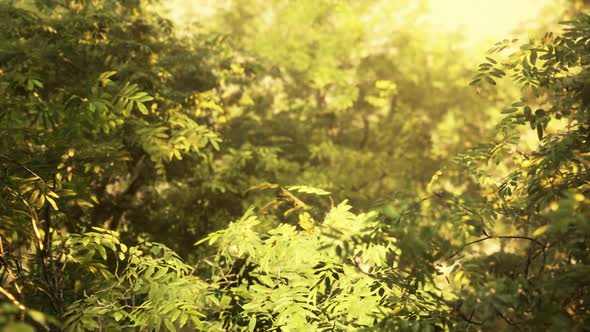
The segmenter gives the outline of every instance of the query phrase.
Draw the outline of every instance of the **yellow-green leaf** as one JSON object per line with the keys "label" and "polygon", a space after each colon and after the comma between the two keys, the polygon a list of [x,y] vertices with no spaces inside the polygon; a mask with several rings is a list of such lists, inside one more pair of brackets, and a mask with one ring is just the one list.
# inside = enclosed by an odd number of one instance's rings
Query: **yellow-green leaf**
{"label": "yellow-green leaf", "polygon": [[538,228],[533,232],[533,236],[535,237],[539,236],[543,234],[549,229],[550,225],[545,225]]}

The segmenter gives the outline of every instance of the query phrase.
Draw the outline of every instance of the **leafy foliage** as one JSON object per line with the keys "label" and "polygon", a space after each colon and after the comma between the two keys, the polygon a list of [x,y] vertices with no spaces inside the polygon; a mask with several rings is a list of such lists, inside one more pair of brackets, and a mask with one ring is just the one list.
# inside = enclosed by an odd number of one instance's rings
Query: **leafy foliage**
{"label": "leafy foliage", "polygon": [[[588,63],[589,41],[586,32],[590,26],[590,16],[582,15],[571,21],[562,22],[567,26],[561,35],[548,33],[540,40],[522,44],[519,49],[499,62],[489,58],[487,69],[476,77],[475,85],[490,81],[488,74],[496,72],[507,74],[520,84],[526,96],[502,113],[508,114],[497,127],[496,140],[482,149],[474,150],[459,159],[466,165],[484,165],[492,160],[509,166],[512,170],[503,174],[501,181],[489,181],[496,174],[489,172],[471,172],[480,185],[481,201],[492,214],[483,215],[491,222],[484,225],[484,240],[500,238],[523,242],[519,245],[508,246],[494,255],[470,258],[463,266],[470,279],[470,288],[464,289],[465,305],[473,309],[472,319],[484,329],[492,327],[500,317],[511,328],[580,330],[587,325],[587,284],[586,271],[587,250],[583,249],[588,233],[588,165],[587,161],[588,147],[589,106],[585,89],[588,79]],[[523,146],[521,137],[526,135],[526,129],[534,131],[540,144],[532,149]],[[512,231],[522,235],[511,237],[498,236],[498,231]],[[500,52],[507,47],[507,41],[489,51],[493,54]],[[471,166],[466,169],[470,171],[475,169]]]}
{"label": "leafy foliage", "polygon": [[[488,330],[583,330],[588,324],[588,271],[590,124],[589,15],[563,22],[564,30],[526,43],[507,39],[495,45],[471,82],[472,67],[447,38],[427,44],[427,32],[417,23],[413,31],[398,28],[419,21],[420,6],[386,29],[369,2],[265,1],[251,0],[232,3],[209,23],[181,35],[158,12],[157,4],[140,1],[97,1],[5,2],[0,4],[0,294],[0,324],[9,330],[205,330],[209,331]],[[511,93],[490,88],[509,76],[521,87],[520,99],[498,112],[504,116],[493,129],[491,111]]]}
{"label": "leafy foliage", "polygon": [[218,300],[221,304],[219,317],[225,317],[224,326],[231,330],[274,330],[295,331],[306,329],[321,331],[351,330],[373,326],[383,318],[396,312],[401,317],[416,317],[424,309],[444,311],[445,305],[439,303],[423,291],[410,291],[408,285],[412,277],[397,270],[400,250],[394,243],[396,239],[390,238],[381,230],[376,213],[355,215],[350,212],[350,207],[344,202],[331,209],[322,222],[315,221],[306,213],[300,214],[298,226],[283,224],[263,235],[252,229],[260,222],[250,211],[226,229],[213,233],[200,242],[216,243],[219,249],[214,266],[214,280],[222,297]]}

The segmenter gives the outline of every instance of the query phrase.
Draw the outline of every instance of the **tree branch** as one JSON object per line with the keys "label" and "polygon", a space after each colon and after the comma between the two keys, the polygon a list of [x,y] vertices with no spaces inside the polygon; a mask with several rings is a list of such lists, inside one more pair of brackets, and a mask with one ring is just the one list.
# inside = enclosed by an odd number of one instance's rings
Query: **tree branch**
{"label": "tree branch", "polygon": [[508,235],[504,236],[488,236],[472,241],[469,242],[465,244],[459,249],[452,254],[452,255],[448,257],[443,261],[446,261],[456,256],[466,248],[471,245],[491,239],[497,238],[498,239],[516,239],[527,240],[532,242],[540,246],[543,251],[545,247],[542,243],[535,239],[530,237],[524,236],[511,235]]}

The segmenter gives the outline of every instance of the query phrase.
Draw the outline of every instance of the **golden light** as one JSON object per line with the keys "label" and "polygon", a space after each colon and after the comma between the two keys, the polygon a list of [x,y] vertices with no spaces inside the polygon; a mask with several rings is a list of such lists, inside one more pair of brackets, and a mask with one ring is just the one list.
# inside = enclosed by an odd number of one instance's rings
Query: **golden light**
{"label": "golden light", "polygon": [[451,33],[458,32],[462,33],[465,38],[466,47],[492,42],[512,37],[514,31],[520,28],[528,29],[536,25],[536,21],[547,7],[557,2],[553,0],[429,0],[429,12],[424,18],[427,24],[431,25],[434,31]]}
{"label": "golden light", "polygon": [[[446,38],[439,33],[450,35],[461,34],[464,42],[455,46],[469,52],[480,53],[488,48],[494,43],[503,39],[526,38],[528,33],[539,28],[541,24],[554,24],[567,5],[568,0],[426,0],[426,12],[424,12],[423,2],[415,0],[402,1],[392,0],[373,0],[369,5],[366,12],[359,17],[372,39],[371,44],[377,44],[399,29],[425,28],[433,33],[432,39]],[[222,10],[230,9],[238,0],[169,0],[162,3],[169,17],[180,27],[190,27],[190,23],[195,22],[206,25]],[[421,14],[413,16],[417,11]]]}

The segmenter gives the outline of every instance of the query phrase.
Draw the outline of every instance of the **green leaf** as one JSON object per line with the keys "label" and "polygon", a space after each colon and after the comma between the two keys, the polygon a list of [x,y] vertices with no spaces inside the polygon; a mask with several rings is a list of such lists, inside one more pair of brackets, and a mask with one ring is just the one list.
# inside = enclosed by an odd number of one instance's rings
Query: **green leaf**
{"label": "green leaf", "polygon": [[532,115],[532,111],[530,107],[529,106],[525,106],[524,109],[524,114],[527,119]]}
{"label": "green leaf", "polygon": [[28,324],[20,322],[10,322],[2,328],[1,332],[35,332],[35,328],[32,326]]}
{"label": "green leaf", "polygon": [[537,124],[536,126],[538,139],[541,141],[543,138],[543,128],[541,124]]}
{"label": "green leaf", "polygon": [[109,71],[101,73],[98,79],[102,81],[108,79],[117,73],[116,71]]}
{"label": "green leaf", "polygon": [[308,194],[319,195],[330,195],[331,193],[322,189],[317,188],[303,185],[296,185],[292,186],[287,186],[286,188],[291,191],[295,191]]}
{"label": "green leaf", "polygon": [[248,329],[251,332],[255,331],[257,320],[255,315],[252,315],[249,322]]}
{"label": "green leaf", "polygon": [[182,328],[187,322],[189,318],[189,315],[183,312],[180,317],[179,322],[179,327]]}
{"label": "green leaf", "polygon": [[45,87],[44,86],[42,82],[38,80],[34,79],[33,81],[32,79],[33,84],[38,87],[41,88]]}
{"label": "green leaf", "polygon": [[533,237],[537,237],[543,234],[549,229],[550,225],[545,225],[536,229],[533,233]]}
{"label": "green leaf", "polygon": [[169,319],[165,319],[164,322],[165,325],[168,330],[169,331],[176,332],[176,328],[174,324]]}
{"label": "green leaf", "polygon": [[532,69],[531,68],[527,60],[527,57],[525,56],[522,57],[522,61],[521,63],[523,67],[524,68],[528,70]]}
{"label": "green leaf", "polygon": [[516,102],[511,105],[513,107],[520,107],[524,106],[524,102],[520,101],[521,102]]}
{"label": "green leaf", "polygon": [[105,248],[101,245],[97,245],[97,250],[98,248],[99,253],[103,259],[104,260],[108,259],[107,258],[107,253]]}
{"label": "green leaf", "polygon": [[28,315],[32,319],[36,322],[42,325],[46,325],[47,318],[45,314],[39,311],[31,309],[30,309],[26,311]]}
{"label": "green leaf", "polygon": [[497,64],[497,61],[490,57],[485,57],[489,62],[493,64]]}
{"label": "green leaf", "polygon": [[140,112],[145,115],[148,114],[148,110],[144,104],[140,102],[136,102],[136,104]]}
{"label": "green leaf", "polygon": [[46,201],[50,204],[55,211],[57,211],[59,210],[57,205],[54,199],[48,195],[45,195],[45,197]]}
{"label": "green leaf", "polygon": [[513,108],[515,107],[511,108],[510,108],[502,111],[501,114],[508,114],[516,112],[519,109],[517,108]]}
{"label": "green leaf", "polygon": [[137,99],[136,100],[136,101],[144,103],[145,102],[153,100],[154,98],[148,95],[145,96]]}
{"label": "green leaf", "polygon": [[209,141],[210,143],[216,151],[219,151],[220,147],[218,143],[218,139],[212,139]]}

